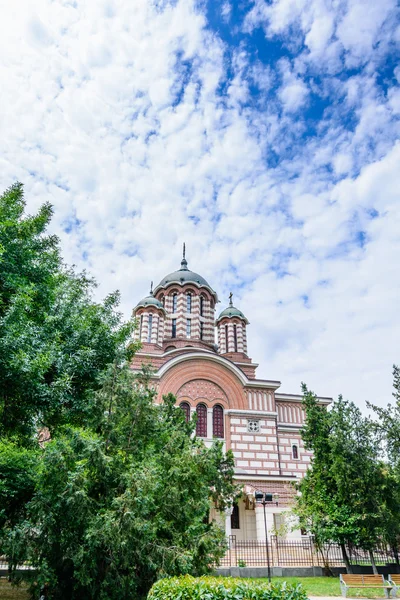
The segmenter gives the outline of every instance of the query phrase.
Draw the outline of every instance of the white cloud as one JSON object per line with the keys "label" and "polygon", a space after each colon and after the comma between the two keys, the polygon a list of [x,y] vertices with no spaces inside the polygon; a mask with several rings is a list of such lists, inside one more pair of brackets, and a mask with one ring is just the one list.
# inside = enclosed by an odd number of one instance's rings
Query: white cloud
{"label": "white cloud", "polygon": [[[30,212],[47,199],[56,207],[53,228],[60,236],[66,261],[89,269],[100,283],[99,295],[119,287],[126,315],[148,290],[151,279],[158,280],[179,265],[181,244],[185,239],[190,267],[206,276],[224,301],[232,285],[237,287],[237,303],[249,317],[249,352],[260,365],[259,376],[282,379],[284,391],[298,392],[301,379],[322,394],[343,394],[361,403],[365,399],[382,402],[389,399],[391,363],[398,361],[399,320],[396,253],[399,249],[399,211],[397,207],[399,146],[394,145],[399,133],[394,114],[398,109],[398,89],[392,86],[386,98],[378,92],[373,67],[344,82],[337,75],[346,60],[375,60],[370,47],[379,39],[394,39],[393,32],[382,33],[391,17],[390,3],[368,4],[358,43],[353,42],[349,33],[358,10],[356,2],[327,3],[281,0],[268,4],[258,0],[247,20],[248,29],[262,22],[268,36],[284,35],[298,22],[307,47],[300,50],[296,59],[269,66],[250,61],[246,48],[238,45],[228,64],[226,47],[217,34],[207,29],[205,16],[192,0],[181,0],[160,10],[153,3],[87,0],[80,4],[39,0],[33,4],[27,1],[7,4],[0,25],[0,52],[2,153],[0,159],[2,189],[17,179],[24,182]],[[317,135],[298,142],[306,127],[302,112],[308,106],[312,89],[304,81],[309,64],[328,74],[323,93],[334,96],[328,110],[320,118]],[[257,103],[250,103],[253,84],[260,91]],[[354,118],[355,127],[347,127],[342,117]],[[226,81],[228,68],[234,75]],[[276,165],[270,155],[280,157]]]}

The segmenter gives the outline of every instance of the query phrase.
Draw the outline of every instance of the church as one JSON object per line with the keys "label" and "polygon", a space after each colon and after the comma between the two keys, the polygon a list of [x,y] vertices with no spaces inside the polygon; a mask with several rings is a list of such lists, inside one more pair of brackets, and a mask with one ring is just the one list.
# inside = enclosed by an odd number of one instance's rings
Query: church
{"label": "church", "polygon": [[[237,540],[265,540],[263,507],[255,502],[255,492],[272,493],[272,501],[267,503],[266,510],[268,530],[271,534],[292,539],[301,537],[301,532],[291,527],[286,516],[295,492],[292,483],[305,474],[312,456],[304,447],[300,433],[304,420],[301,395],[279,393],[280,381],[256,378],[257,364],[249,357],[247,343],[247,329],[249,322],[244,313],[234,305],[231,293],[228,306],[216,315],[216,308],[219,301],[217,294],[205,278],[189,269],[184,249],[180,269],[165,276],[155,288],[135,306],[133,313],[138,325],[135,334],[142,346],[133,359],[132,370],[139,371],[144,365],[153,365],[152,384],[157,391],[157,401],[170,392],[174,394],[187,419],[197,413],[196,434],[210,445],[215,437],[222,440],[226,450],[231,449],[235,458],[235,481],[243,487],[243,497],[229,514],[224,515],[226,535],[235,535]],[[321,404],[329,405],[331,398],[318,398]]]}

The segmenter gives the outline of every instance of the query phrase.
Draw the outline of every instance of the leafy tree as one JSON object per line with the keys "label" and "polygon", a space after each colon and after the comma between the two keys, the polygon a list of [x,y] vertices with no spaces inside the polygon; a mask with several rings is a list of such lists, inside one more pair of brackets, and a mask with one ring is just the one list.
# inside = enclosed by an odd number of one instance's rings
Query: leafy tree
{"label": "leafy tree", "polygon": [[38,590],[46,581],[50,597],[59,600],[121,600],[145,596],[155,580],[161,576],[188,573],[196,575],[205,573],[225,552],[224,532],[217,524],[208,522],[209,506],[214,502],[222,511],[236,491],[232,481],[234,463],[231,453],[225,456],[220,441],[208,448],[194,436],[194,423],[186,423],[182,410],[174,406],[175,398],[168,394],[161,405],[154,404],[155,393],[147,384],[146,375],[136,382],[127,368],[113,364],[96,399],[100,408],[94,416],[91,430],[68,428],[59,431],[45,447],[34,496],[29,505],[27,519],[10,545],[15,562],[29,557],[38,570]]}
{"label": "leafy tree", "polygon": [[395,400],[394,405],[390,404],[385,408],[376,406],[369,404],[370,407],[373,408],[379,419],[377,430],[381,433],[382,438],[385,445],[385,451],[391,464],[395,471],[400,481],[400,366],[393,365],[393,385],[394,389],[393,396]]}
{"label": "leafy tree", "polygon": [[319,405],[315,395],[303,383],[304,403],[306,414],[306,425],[302,433],[305,446],[314,452],[311,468],[300,483],[296,511],[303,527],[309,528],[315,534],[317,545],[332,542],[340,544],[347,569],[351,573],[351,567],[346,550],[346,545],[361,547],[369,551],[373,567],[376,572],[373,554],[373,550],[385,536],[387,519],[390,514],[394,514],[398,492],[397,482],[388,471],[387,465],[381,462],[379,440],[374,434],[374,429],[370,421],[363,417],[359,409],[352,403],[345,401],[340,396],[329,411]]}
{"label": "leafy tree", "polygon": [[99,375],[115,358],[116,354],[130,352],[127,343],[132,327],[132,323],[122,324],[117,308],[119,297],[116,293],[107,297],[103,303],[95,303],[92,298],[95,283],[85,275],[66,268],[62,261],[57,237],[46,233],[53,212],[50,204],[44,204],[34,216],[24,216],[25,205],[22,184],[15,184],[0,197],[0,435],[18,435],[28,440],[41,423],[51,428],[63,423],[83,424],[91,413],[95,389],[99,389]]}

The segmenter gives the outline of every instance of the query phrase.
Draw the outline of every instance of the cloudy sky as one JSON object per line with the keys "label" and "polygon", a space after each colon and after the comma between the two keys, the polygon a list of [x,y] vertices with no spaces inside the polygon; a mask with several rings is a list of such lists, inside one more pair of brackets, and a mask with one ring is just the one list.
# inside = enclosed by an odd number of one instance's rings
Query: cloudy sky
{"label": "cloudy sky", "polygon": [[182,242],[186,242],[189,268],[201,273],[218,292],[223,310],[231,289],[236,303],[249,319],[249,353],[259,365],[258,376],[282,380],[282,391],[298,393],[302,379],[321,396],[342,394],[362,406],[366,399],[384,405],[391,397],[391,364],[400,362],[399,272],[400,252],[400,21],[396,0],[173,0],[19,0],[3,5],[0,26],[0,189],[17,180],[24,182],[28,207],[32,213],[44,200],[54,204],[53,230],[60,236],[66,261],[87,269],[97,278],[101,297],[118,287],[126,316],[154,282],[179,266]]}

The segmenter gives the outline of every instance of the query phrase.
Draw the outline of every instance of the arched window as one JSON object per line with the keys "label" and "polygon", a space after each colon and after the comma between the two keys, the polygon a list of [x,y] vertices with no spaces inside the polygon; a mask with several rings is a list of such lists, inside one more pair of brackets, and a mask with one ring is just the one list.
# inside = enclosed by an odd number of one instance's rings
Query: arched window
{"label": "arched window", "polygon": [[292,445],[292,458],[294,459],[298,459],[299,457],[298,450],[298,446],[296,445]]}
{"label": "arched window", "polygon": [[152,328],[153,316],[151,313],[148,318],[148,329],[147,342],[149,343],[151,342]]}
{"label": "arched window", "polygon": [[188,422],[190,421],[190,405],[186,402],[182,402],[181,404],[180,402],[180,407],[183,411],[185,415],[185,419],[187,423]]}
{"label": "arched window", "polygon": [[171,345],[172,346],[168,346],[165,350],[165,352],[172,351],[170,350],[175,350],[176,348],[175,346]]}
{"label": "arched window", "polygon": [[176,313],[177,311],[177,293],[174,293],[172,297],[172,313]]}
{"label": "arched window", "polygon": [[140,317],[140,328],[139,335],[140,341],[141,341],[143,325],[143,313]]}
{"label": "arched window", "polygon": [[189,293],[187,293],[187,298],[186,296],[187,302],[187,313],[191,313],[192,309],[192,295],[189,291]]}
{"label": "arched window", "polygon": [[177,321],[175,317],[173,320],[172,318],[172,327],[171,336],[172,338],[176,338],[177,326]]}
{"label": "arched window", "polygon": [[162,294],[160,300],[163,307],[165,307],[165,296],[163,295]]}
{"label": "arched window", "polygon": [[204,297],[202,296],[200,296],[200,316],[204,316]]}
{"label": "arched window", "polygon": [[223,408],[219,405],[215,405],[213,409],[213,437],[220,438],[224,438],[224,419]]}
{"label": "arched window", "polygon": [[229,326],[225,325],[225,340],[226,348],[225,352],[228,352],[229,351],[228,342],[228,327]]}
{"label": "arched window", "polygon": [[203,340],[204,334],[204,324],[201,320],[200,322],[200,339]]}
{"label": "arched window", "polygon": [[196,436],[201,437],[207,438],[207,407],[203,404],[198,404],[196,410],[197,416],[196,431]]}
{"label": "arched window", "polygon": [[234,351],[237,352],[237,326],[235,323],[234,328]]}

